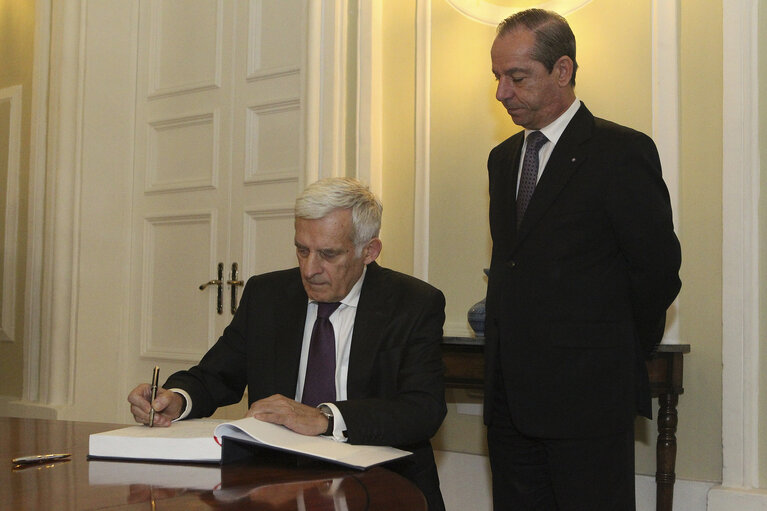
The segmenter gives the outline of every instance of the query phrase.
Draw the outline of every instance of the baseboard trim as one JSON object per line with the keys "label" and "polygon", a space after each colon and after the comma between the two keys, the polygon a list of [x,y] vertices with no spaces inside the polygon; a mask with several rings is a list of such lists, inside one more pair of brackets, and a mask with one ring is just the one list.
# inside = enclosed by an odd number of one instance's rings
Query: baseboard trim
{"label": "baseboard trim", "polygon": [[[674,486],[674,490],[673,507],[674,511],[706,511],[707,507],[707,497],[710,490],[716,483],[701,481],[677,479]],[[637,475],[635,480],[636,488],[636,511],[655,511],[656,507],[656,498],[657,488],[654,476],[641,475]]]}
{"label": "baseboard trim", "polygon": [[0,416],[5,417],[30,418],[41,419],[58,419],[60,412],[59,408],[49,405],[42,405],[38,403],[23,401],[16,397],[6,396],[0,396]]}
{"label": "baseboard trim", "polygon": [[716,486],[711,489],[708,494],[708,504],[707,511],[729,511],[733,510],[744,511],[767,511],[767,490],[761,489],[747,489]]}

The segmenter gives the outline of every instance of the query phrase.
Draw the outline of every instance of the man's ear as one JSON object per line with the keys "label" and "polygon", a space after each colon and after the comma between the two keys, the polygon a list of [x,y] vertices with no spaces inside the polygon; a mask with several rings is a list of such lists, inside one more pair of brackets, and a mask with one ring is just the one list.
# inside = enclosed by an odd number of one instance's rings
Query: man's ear
{"label": "man's ear", "polygon": [[372,239],[368,242],[363,250],[364,264],[368,264],[376,260],[380,253],[382,249],[382,243],[380,239],[376,237]]}
{"label": "man's ear", "polygon": [[553,70],[557,77],[557,81],[560,86],[565,86],[569,85],[572,77],[574,64],[571,58],[567,56],[561,56],[554,65]]}

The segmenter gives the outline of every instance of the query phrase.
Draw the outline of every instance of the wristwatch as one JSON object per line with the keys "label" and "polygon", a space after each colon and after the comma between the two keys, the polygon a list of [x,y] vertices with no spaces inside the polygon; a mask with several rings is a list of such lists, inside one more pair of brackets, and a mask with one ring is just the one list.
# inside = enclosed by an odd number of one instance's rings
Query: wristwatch
{"label": "wristwatch", "polygon": [[328,426],[326,430],[322,435],[325,436],[332,436],[334,432],[334,418],[332,409],[326,405],[320,405],[318,408],[323,415],[325,416],[328,421]]}

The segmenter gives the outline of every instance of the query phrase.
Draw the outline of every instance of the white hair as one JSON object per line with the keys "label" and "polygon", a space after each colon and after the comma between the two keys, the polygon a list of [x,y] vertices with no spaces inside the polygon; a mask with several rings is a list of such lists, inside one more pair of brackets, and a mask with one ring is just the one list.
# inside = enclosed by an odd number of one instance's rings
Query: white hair
{"label": "white hair", "polygon": [[367,242],[379,235],[383,208],[381,202],[369,189],[366,185],[356,179],[344,177],[334,177],[322,179],[306,187],[295,201],[295,218],[310,219],[320,219],[339,209],[350,209],[352,213],[353,243],[359,250]]}

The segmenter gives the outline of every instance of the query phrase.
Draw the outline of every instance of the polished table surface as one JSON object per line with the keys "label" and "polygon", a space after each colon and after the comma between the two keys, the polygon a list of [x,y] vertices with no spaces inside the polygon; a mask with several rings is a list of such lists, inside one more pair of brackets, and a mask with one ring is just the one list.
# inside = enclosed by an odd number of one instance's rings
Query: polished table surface
{"label": "polished table surface", "polygon": [[[6,465],[0,478],[0,510],[179,510],[240,509],[291,510],[346,510],[415,511],[427,509],[423,495],[412,483],[395,473],[380,467],[359,471],[313,462],[297,463],[284,460],[271,460],[224,466],[205,464],[140,463],[124,461],[87,460],[89,434],[122,427],[110,424],[32,419],[0,418],[0,453]],[[19,456],[55,452],[72,453],[71,460],[21,467],[14,466],[11,459]]]}

